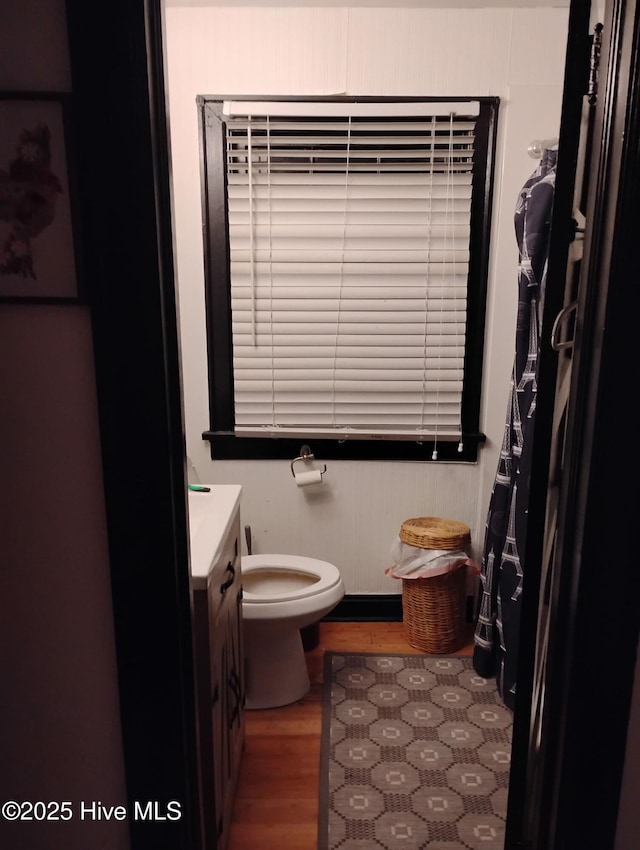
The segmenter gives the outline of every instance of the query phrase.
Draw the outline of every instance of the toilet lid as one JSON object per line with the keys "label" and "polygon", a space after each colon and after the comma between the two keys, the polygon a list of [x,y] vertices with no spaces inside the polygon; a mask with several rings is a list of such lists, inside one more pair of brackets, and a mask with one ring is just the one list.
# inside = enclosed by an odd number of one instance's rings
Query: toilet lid
{"label": "toilet lid", "polygon": [[[289,601],[299,598],[309,598],[325,591],[337,585],[341,579],[339,571],[334,565],[324,561],[297,556],[277,555],[253,555],[243,557],[241,563],[242,572],[245,578],[257,579],[259,573],[264,573],[264,591],[256,592],[251,590],[250,586],[259,582],[243,582],[243,604],[259,603],[264,604]],[[299,586],[295,586],[295,578],[302,578]],[[288,581],[287,573],[291,573],[291,580]],[[305,582],[307,576],[311,581]]]}

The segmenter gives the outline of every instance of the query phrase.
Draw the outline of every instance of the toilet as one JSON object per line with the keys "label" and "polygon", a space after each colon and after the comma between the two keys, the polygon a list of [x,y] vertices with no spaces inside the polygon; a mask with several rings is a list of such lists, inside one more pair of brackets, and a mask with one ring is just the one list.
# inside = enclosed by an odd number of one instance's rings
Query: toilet
{"label": "toilet", "polygon": [[318,621],[335,607],[344,595],[344,585],[338,569],[332,564],[317,559],[287,555],[248,555],[242,557],[242,613],[244,636],[246,696],[246,709],[272,708],[294,702],[306,695],[310,685],[300,630]]}

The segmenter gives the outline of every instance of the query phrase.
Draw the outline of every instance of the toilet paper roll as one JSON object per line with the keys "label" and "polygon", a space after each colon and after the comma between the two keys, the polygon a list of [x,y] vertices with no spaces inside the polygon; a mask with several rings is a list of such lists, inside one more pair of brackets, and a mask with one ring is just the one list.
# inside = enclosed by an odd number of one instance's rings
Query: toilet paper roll
{"label": "toilet paper roll", "polygon": [[322,472],[316,469],[316,470],[301,472],[295,474],[295,480],[298,487],[314,484],[322,483]]}

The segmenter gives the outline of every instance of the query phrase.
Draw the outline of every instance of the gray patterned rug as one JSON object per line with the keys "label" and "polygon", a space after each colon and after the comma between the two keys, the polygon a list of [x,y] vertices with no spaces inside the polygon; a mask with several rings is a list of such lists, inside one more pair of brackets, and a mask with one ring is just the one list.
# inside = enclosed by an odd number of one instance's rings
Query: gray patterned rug
{"label": "gray patterned rug", "polygon": [[501,703],[494,680],[485,680],[474,672],[470,657],[325,653],[318,850],[503,850],[511,744],[512,713]]}

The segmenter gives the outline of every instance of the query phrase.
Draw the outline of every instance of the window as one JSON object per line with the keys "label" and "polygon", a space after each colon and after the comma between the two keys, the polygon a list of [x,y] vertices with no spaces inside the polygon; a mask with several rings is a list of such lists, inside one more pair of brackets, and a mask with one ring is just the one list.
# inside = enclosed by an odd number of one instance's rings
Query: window
{"label": "window", "polygon": [[477,456],[485,304],[497,98],[438,100],[412,99],[228,99],[200,97],[200,107],[211,428],[207,433],[214,457],[294,457],[302,442],[312,442],[315,453],[321,457],[475,460]]}

